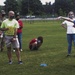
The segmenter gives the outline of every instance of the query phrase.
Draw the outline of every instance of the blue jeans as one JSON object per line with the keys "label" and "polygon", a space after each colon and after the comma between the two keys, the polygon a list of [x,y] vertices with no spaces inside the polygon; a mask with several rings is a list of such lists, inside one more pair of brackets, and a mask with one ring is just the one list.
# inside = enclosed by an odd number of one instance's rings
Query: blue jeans
{"label": "blue jeans", "polygon": [[22,49],[22,33],[17,33],[20,46],[20,49]]}
{"label": "blue jeans", "polygon": [[68,44],[68,54],[72,53],[71,52],[72,44],[72,40],[74,43],[74,48],[75,46],[75,34],[67,34],[67,38]]}

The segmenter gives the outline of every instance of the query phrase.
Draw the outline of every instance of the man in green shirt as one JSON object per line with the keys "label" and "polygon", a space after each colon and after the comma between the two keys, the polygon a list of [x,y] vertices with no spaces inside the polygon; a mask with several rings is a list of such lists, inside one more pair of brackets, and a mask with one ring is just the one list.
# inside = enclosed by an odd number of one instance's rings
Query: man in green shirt
{"label": "man in green shirt", "polygon": [[18,23],[14,18],[15,13],[13,11],[9,11],[8,15],[9,13],[9,18],[3,21],[1,25],[1,30],[4,31],[5,31],[5,41],[7,49],[7,53],[9,61],[9,64],[12,64],[12,58],[11,47],[11,43],[13,47],[16,51],[16,54],[18,59],[18,63],[21,64],[22,64],[21,57],[20,56],[19,43],[17,36],[17,29],[19,28],[19,24]]}

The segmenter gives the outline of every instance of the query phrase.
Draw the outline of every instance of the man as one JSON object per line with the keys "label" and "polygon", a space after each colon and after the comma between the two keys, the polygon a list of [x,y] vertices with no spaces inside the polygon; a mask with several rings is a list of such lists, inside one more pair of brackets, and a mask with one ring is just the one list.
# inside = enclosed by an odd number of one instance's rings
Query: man
{"label": "man", "polygon": [[11,43],[13,47],[16,51],[16,53],[18,60],[18,64],[22,64],[21,58],[20,55],[19,44],[17,36],[17,29],[19,28],[19,24],[18,23],[14,18],[15,13],[13,11],[9,11],[8,15],[9,13],[9,15],[8,19],[7,19],[2,22],[1,29],[3,31],[5,31],[5,41],[7,49],[7,53],[9,61],[9,64],[12,64],[12,58],[11,47]]}
{"label": "man", "polygon": [[[0,33],[0,45],[1,53],[3,51],[4,47],[4,32],[0,31],[1,35]],[[4,21],[6,19],[5,16],[6,14],[4,10],[1,10],[0,17],[0,27],[3,20]]]}

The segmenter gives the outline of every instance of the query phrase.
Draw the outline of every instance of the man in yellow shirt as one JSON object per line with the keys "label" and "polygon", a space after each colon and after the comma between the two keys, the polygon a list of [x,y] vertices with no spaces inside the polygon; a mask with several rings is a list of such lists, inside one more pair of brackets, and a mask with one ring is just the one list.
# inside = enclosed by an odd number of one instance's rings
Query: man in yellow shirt
{"label": "man in yellow shirt", "polygon": [[20,56],[19,43],[17,36],[17,29],[19,28],[19,24],[18,23],[14,18],[15,13],[13,11],[9,11],[9,18],[3,21],[1,26],[1,30],[4,31],[5,31],[5,41],[7,49],[7,53],[9,61],[9,64],[12,64],[12,58],[11,47],[11,43],[13,47],[16,51],[16,54],[18,59],[18,63],[21,64],[22,64],[21,57]]}

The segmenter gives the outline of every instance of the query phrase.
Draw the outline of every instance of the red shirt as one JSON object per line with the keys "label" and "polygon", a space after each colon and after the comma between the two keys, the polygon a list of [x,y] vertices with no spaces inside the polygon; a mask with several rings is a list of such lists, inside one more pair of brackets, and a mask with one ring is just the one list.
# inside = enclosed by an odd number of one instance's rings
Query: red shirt
{"label": "red shirt", "polygon": [[31,40],[29,44],[30,45],[31,45],[36,42],[37,42],[37,39],[35,38]]}
{"label": "red shirt", "polygon": [[17,31],[17,33],[22,33],[23,23],[20,19],[19,21],[18,19],[19,27]]}

